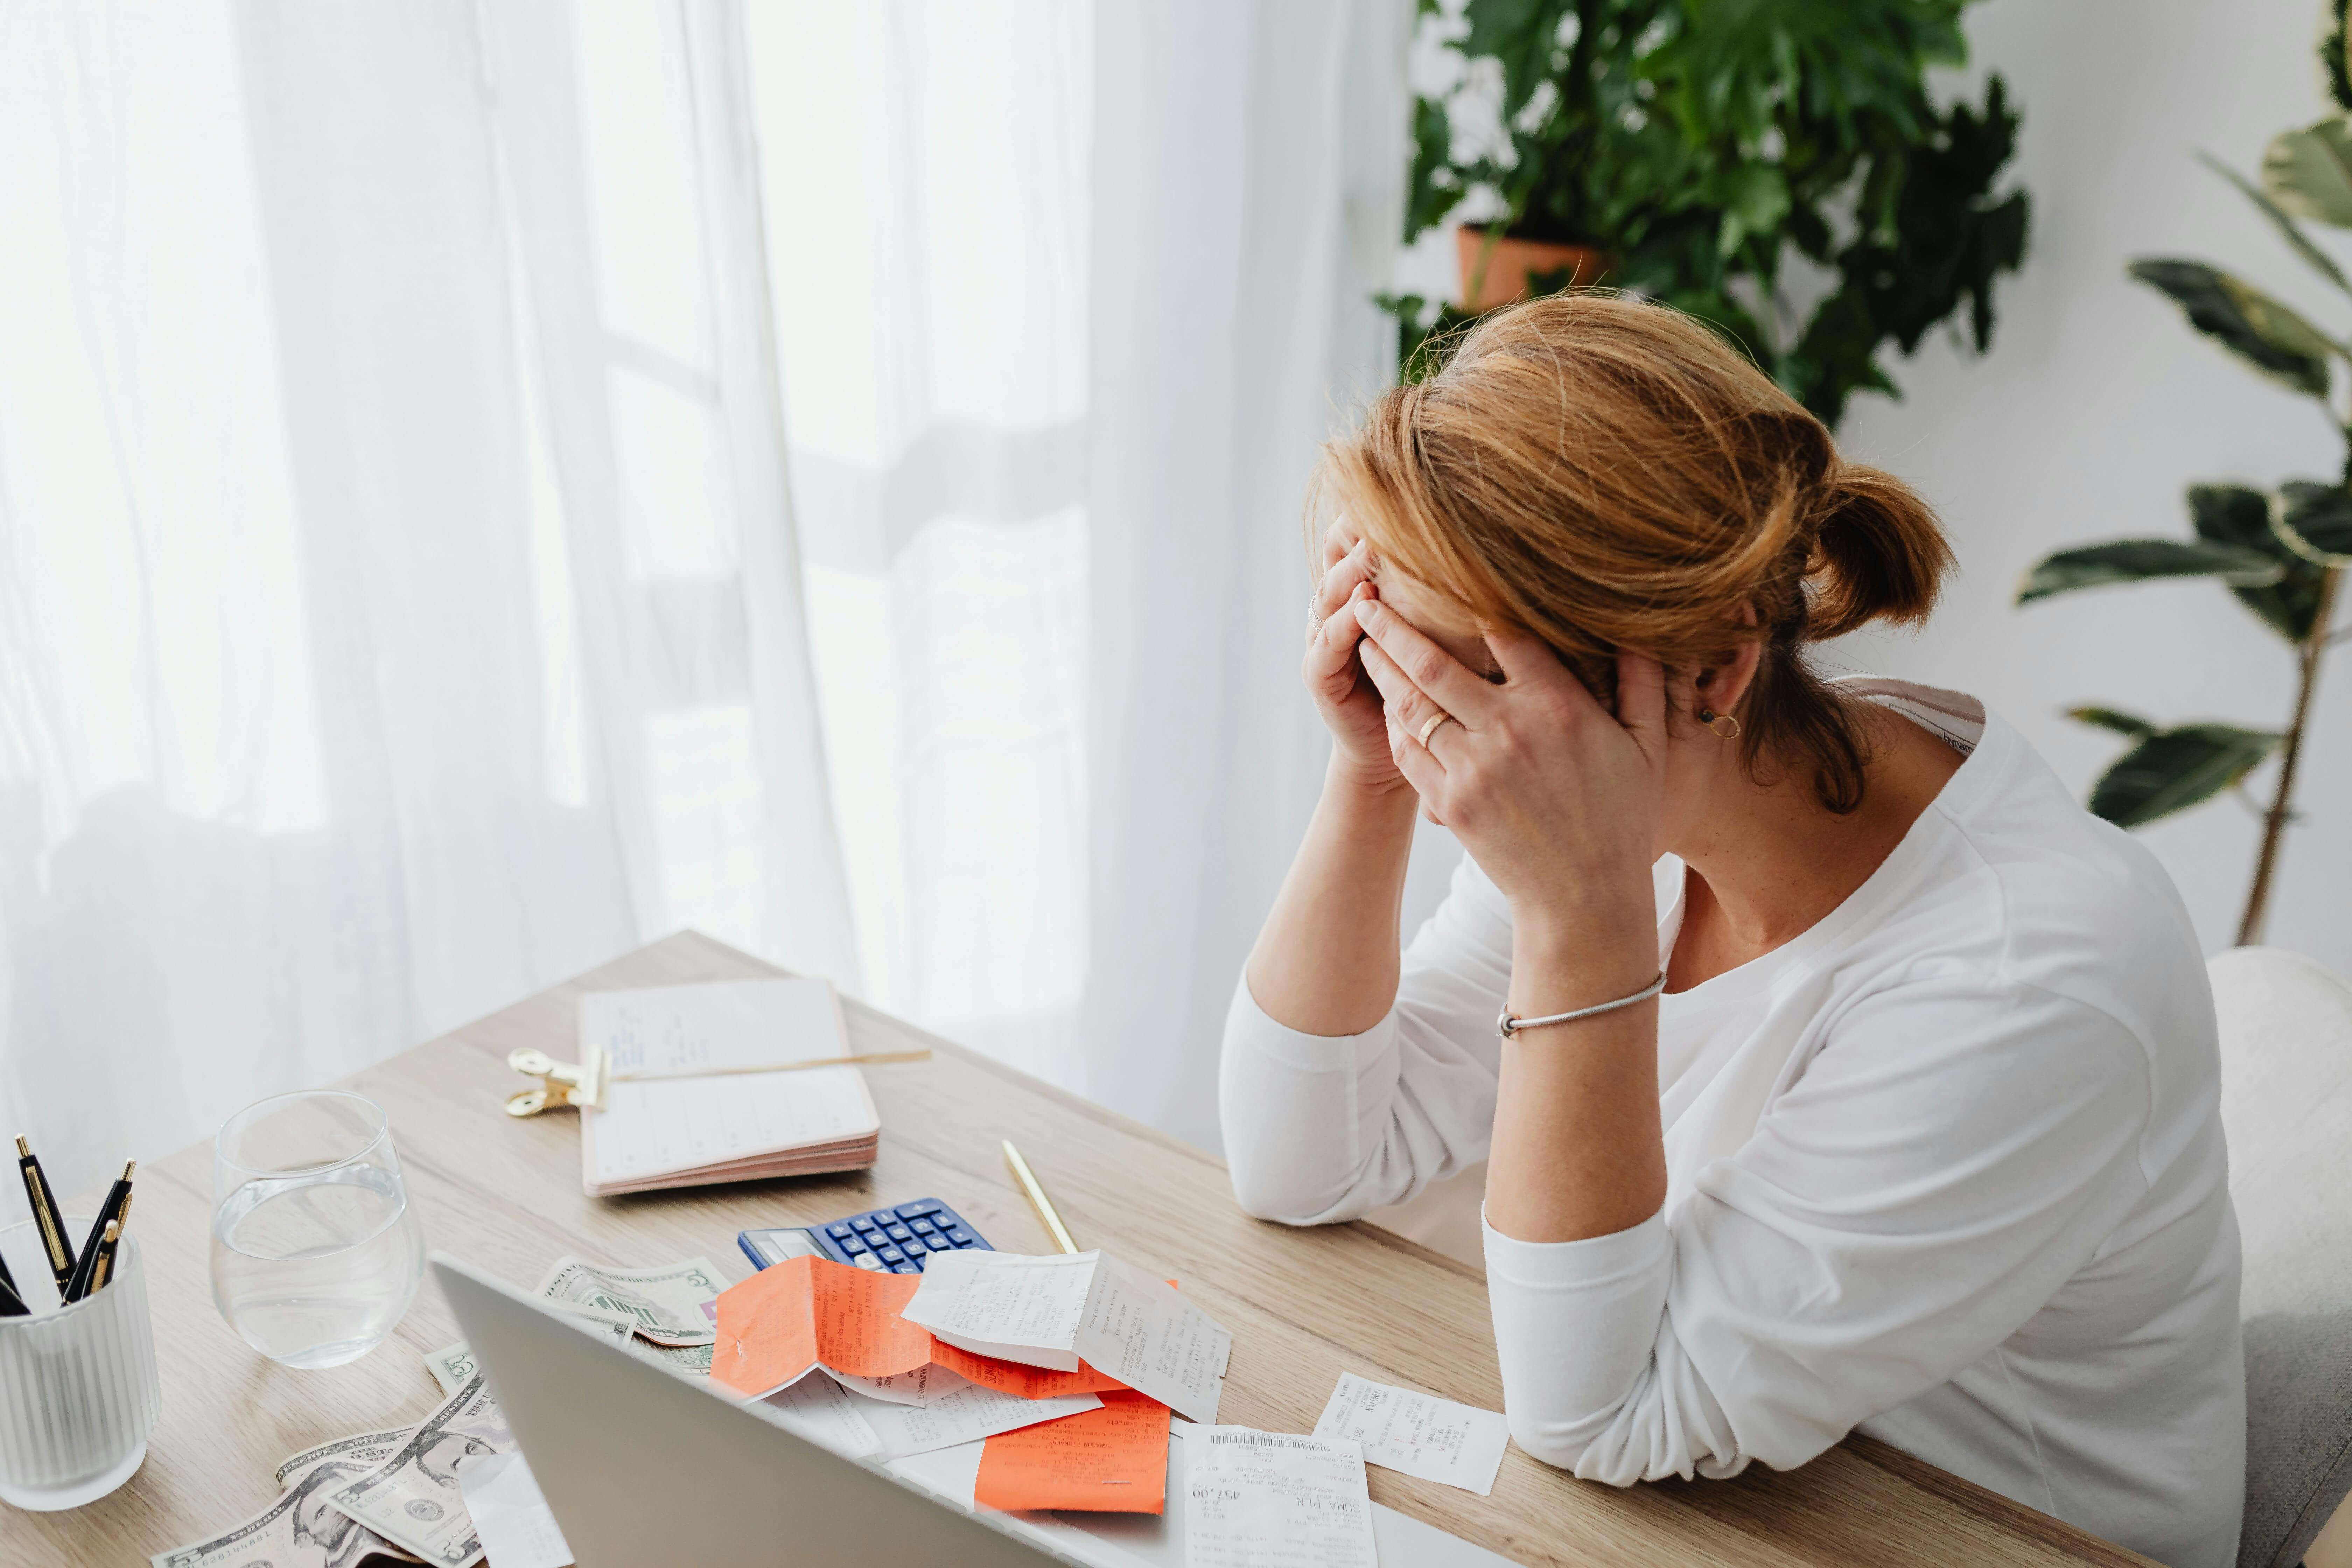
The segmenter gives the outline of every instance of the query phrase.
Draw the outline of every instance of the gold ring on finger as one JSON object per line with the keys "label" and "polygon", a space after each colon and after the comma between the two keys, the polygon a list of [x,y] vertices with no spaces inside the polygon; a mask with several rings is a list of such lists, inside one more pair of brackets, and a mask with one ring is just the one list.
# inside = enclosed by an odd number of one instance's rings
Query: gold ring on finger
{"label": "gold ring on finger", "polygon": [[1441,710],[1433,715],[1423,725],[1419,733],[1419,743],[1426,750],[1431,738],[1439,727],[1453,720],[1454,716]]}

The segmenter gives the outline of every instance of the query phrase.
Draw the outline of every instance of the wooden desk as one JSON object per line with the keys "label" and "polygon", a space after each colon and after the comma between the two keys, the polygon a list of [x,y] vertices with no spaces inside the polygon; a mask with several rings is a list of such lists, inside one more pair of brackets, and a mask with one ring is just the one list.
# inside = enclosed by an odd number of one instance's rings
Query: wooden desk
{"label": "wooden desk", "polygon": [[[387,1109],[428,1241],[529,1289],[561,1253],[643,1266],[703,1254],[732,1279],[750,1271],[733,1239],[740,1228],[800,1225],[923,1194],[948,1199],[1004,1249],[1054,1249],[1003,1168],[998,1140],[1010,1136],[1028,1154],[1079,1240],[1172,1276],[1235,1337],[1220,1417],[1272,1430],[1309,1431],[1343,1370],[1499,1409],[1500,1387],[1483,1284],[1455,1266],[1376,1228],[1358,1225],[1302,1231],[1251,1221],[1234,1205],[1221,1163],[1199,1151],[853,1003],[850,1027],[862,1052],[931,1045],[932,1061],[868,1069],[884,1123],[879,1160],[871,1172],[597,1201],[581,1194],[575,1119],[567,1112],[513,1121],[499,1106],[523,1082],[503,1065],[509,1050],[528,1044],[571,1060],[582,991],[770,974],[772,968],[696,933],[682,933],[383,1063],[348,1081]],[[46,1516],[0,1509],[0,1564],[128,1564],[245,1518],[271,1499],[271,1470],[284,1456],[330,1437],[415,1421],[439,1398],[419,1356],[458,1337],[449,1311],[429,1281],[391,1342],[354,1364],[326,1372],[289,1372],[249,1351],[214,1310],[208,1277],[209,1142],[142,1166],[136,1218],[147,1261],[163,1382],[163,1410],[144,1468],[124,1489],[86,1510]],[[1579,1481],[1511,1449],[1490,1499],[1373,1468],[1372,1497],[1528,1564],[2129,1564],[2144,1560],[1865,1439],[1852,1439],[1796,1472],[1619,1489]]]}

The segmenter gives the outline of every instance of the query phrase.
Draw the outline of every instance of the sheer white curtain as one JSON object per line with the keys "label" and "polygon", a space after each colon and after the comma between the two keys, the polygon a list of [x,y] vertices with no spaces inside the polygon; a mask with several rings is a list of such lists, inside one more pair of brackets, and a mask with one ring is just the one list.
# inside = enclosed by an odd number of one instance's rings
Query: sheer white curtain
{"label": "sheer white curtain", "polygon": [[171,1149],[257,1094],[331,1078],[677,926],[693,924],[805,969],[857,978],[823,766],[784,479],[736,12],[718,4],[58,4],[0,6],[0,1129],[32,1133],[62,1186],[83,1186],[110,1161]]}
{"label": "sheer white curtain", "polygon": [[1326,747],[1296,683],[1305,578],[1298,502],[1316,447],[1359,395],[1387,381],[1394,336],[1368,300],[1385,281],[1402,213],[1404,0],[829,5],[755,5],[750,23],[791,453],[834,776],[868,977],[883,1004],[1188,1137],[1213,1143],[1215,1040],[1231,984],[1311,805]]}
{"label": "sheer white curtain", "polygon": [[1391,337],[1372,307],[1398,226],[1406,0],[1237,0],[1160,5],[486,0],[110,6],[38,0],[0,9],[0,1129],[32,1131],[69,1184],[198,1134],[252,1095],[329,1078],[686,923],[805,969],[1186,1135],[1213,1141],[1215,1024],[1310,800],[1324,749],[1295,684],[1299,490],[1318,441],[1387,370]]}

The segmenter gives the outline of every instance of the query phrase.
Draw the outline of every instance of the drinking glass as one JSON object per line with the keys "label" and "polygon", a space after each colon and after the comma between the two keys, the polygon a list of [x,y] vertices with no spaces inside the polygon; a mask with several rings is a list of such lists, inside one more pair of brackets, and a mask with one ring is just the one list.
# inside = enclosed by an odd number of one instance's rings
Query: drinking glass
{"label": "drinking glass", "polygon": [[306,1090],[264,1100],[230,1117],[216,1138],[211,1255],[212,1287],[218,1310],[249,1345],[289,1368],[314,1369],[341,1365],[367,1353],[389,1334],[414,1300],[421,1279],[425,1246],[383,1111],[365,1097],[341,1090]]}

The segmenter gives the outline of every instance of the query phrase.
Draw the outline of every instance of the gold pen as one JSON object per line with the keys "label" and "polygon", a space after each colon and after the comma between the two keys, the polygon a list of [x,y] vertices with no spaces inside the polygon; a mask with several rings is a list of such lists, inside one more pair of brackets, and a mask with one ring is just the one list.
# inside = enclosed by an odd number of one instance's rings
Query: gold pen
{"label": "gold pen", "polygon": [[1081,1250],[1055,1210],[1038,1180],[1016,1147],[1008,1141],[1002,1142],[1009,1168],[1024,1190],[1043,1222],[1063,1252],[1074,1254]]}
{"label": "gold pen", "polygon": [[32,1154],[26,1139],[19,1134],[16,1141],[19,1157],[20,1173],[38,1232],[61,1299],[71,1280],[77,1256],[65,1234],[62,1217],[37,1157]]}

